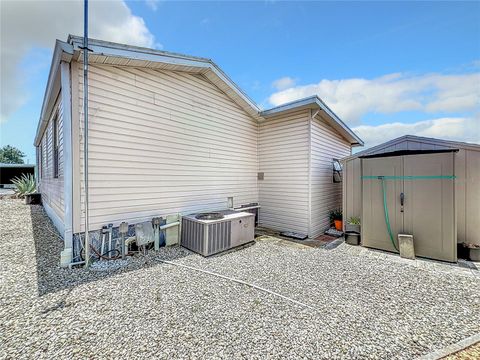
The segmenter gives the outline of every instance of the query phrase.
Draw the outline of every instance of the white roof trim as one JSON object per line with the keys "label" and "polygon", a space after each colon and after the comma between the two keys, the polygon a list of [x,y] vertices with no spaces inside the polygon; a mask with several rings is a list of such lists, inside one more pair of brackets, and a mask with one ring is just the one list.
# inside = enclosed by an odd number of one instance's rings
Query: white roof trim
{"label": "white roof trim", "polygon": [[298,110],[304,108],[317,108],[325,112],[339,127],[343,131],[344,135],[348,138],[352,145],[364,146],[364,141],[350,129],[318,96],[313,96],[284,104],[268,110],[262,111],[260,114],[262,117],[267,118],[278,115],[278,114],[290,111]]}
{"label": "white roof trim", "polygon": [[[228,89],[232,89],[242,102],[240,105],[252,116],[257,117],[260,110],[255,102],[251,99],[210,59],[195,57],[152,49],[113,43],[101,40],[89,39],[89,47],[92,51],[90,54],[132,59],[141,61],[156,62],[180,66],[199,68],[201,74],[210,71],[228,87]],[[70,35],[68,40],[72,45],[74,51],[80,51],[83,44],[83,38]]]}
{"label": "white roof trim", "polygon": [[59,66],[61,61],[71,62],[70,61],[73,55],[73,50],[72,46],[59,40],[56,40],[54,51],[50,68],[49,75],[41,109],[39,122],[38,122],[36,134],[34,142],[34,146],[38,146],[51,114],[58,93],[60,89]]}
{"label": "white roof trim", "polygon": [[0,168],[34,168],[35,166],[35,164],[18,164],[4,163],[0,163]]}

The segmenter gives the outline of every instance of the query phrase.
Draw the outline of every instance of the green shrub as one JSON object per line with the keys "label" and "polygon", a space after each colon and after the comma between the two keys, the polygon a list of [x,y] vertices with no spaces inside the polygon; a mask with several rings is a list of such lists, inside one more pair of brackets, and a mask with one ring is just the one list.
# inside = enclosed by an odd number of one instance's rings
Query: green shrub
{"label": "green shrub", "polygon": [[36,190],[36,185],[34,176],[32,174],[28,174],[28,175],[23,174],[20,178],[16,177],[12,179],[12,183],[16,186],[15,190],[16,194],[20,197],[24,197],[24,196],[35,192]]}

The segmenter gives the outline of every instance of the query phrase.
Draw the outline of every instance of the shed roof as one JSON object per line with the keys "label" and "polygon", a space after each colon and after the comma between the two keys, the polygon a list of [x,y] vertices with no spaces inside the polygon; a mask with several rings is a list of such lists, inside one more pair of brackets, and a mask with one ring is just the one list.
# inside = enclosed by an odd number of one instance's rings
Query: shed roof
{"label": "shed roof", "polygon": [[[141,47],[115,43],[96,39],[89,39],[89,63],[123,66],[134,66],[158,69],[189,72],[203,75],[214,84],[251,116],[259,121],[272,115],[295,109],[299,109],[307,107],[316,107],[327,114],[331,124],[334,128],[354,145],[363,145],[363,141],[344,123],[333,112],[321,99],[316,96],[300,100],[273,108],[262,112],[257,104],[244,93],[211,59]],[[38,146],[54,105],[55,95],[60,90],[60,75],[58,69],[61,61],[69,62],[73,60],[82,62],[83,37],[70,35],[65,43],[57,39],[53,57],[34,144]]]}
{"label": "shed roof", "polygon": [[342,161],[350,160],[355,158],[398,151],[426,150],[424,151],[439,150],[466,149],[480,151],[480,144],[461,142],[427,137],[423,137],[412,135],[404,135],[406,136],[399,137],[359,152],[342,159]]}
{"label": "shed roof", "polygon": [[35,164],[20,164],[4,163],[0,163],[0,168],[34,168],[35,166]]}

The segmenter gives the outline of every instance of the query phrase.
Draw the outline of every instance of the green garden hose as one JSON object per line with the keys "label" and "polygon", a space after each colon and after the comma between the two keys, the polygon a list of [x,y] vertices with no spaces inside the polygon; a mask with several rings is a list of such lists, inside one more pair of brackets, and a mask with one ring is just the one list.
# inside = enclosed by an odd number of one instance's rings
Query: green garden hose
{"label": "green garden hose", "polygon": [[453,179],[457,178],[454,175],[444,176],[435,175],[431,176],[414,176],[410,175],[408,176],[362,176],[362,179],[378,179],[382,181],[382,185],[383,199],[384,210],[385,220],[389,236],[392,244],[396,251],[399,251],[394,239],[393,233],[392,233],[388,210],[386,192],[386,187],[385,180],[416,180],[447,179]]}
{"label": "green garden hose", "polygon": [[383,200],[384,208],[385,220],[390,239],[392,243],[392,244],[396,251],[399,251],[396,244],[395,243],[393,235],[391,228],[388,211],[387,201],[386,192],[385,178],[386,177],[382,176],[377,177],[382,180]]}

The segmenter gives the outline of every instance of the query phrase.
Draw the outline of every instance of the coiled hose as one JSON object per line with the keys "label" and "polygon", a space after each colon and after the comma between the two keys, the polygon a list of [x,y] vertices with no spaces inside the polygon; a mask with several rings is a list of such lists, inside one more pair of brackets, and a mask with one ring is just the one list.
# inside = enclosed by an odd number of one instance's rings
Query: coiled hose
{"label": "coiled hose", "polygon": [[382,176],[377,177],[381,180],[382,184],[383,198],[384,210],[385,220],[387,227],[388,232],[391,242],[393,246],[397,252],[399,251],[397,246],[395,242],[390,223],[388,210],[386,192],[386,187],[385,178],[386,177]]}

